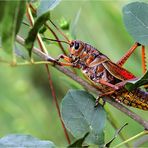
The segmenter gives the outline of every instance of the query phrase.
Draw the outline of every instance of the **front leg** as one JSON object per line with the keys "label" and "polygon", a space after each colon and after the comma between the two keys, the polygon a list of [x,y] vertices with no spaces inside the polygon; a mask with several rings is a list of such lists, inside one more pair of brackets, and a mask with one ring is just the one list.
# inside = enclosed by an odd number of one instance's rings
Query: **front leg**
{"label": "front leg", "polygon": [[[79,68],[79,65],[78,65],[74,63],[72,63],[72,58],[69,57],[62,54],[58,57],[58,58],[54,60],[48,59],[46,60],[52,62],[55,64],[62,66],[69,66]],[[67,62],[59,62],[60,59],[62,59],[66,61]]]}
{"label": "front leg", "polygon": [[69,57],[65,55],[61,54],[61,56],[60,54],[56,60],[57,61],[59,61],[61,59],[65,60],[66,62],[71,63],[72,62],[72,58]]}

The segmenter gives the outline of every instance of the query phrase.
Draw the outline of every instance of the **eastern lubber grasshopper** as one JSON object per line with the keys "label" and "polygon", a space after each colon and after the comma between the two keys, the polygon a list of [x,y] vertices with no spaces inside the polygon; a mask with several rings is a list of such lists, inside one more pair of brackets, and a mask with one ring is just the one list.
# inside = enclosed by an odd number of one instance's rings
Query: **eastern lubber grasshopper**
{"label": "eastern lubber grasshopper", "polygon": [[[65,35],[64,36],[67,41],[63,41],[51,39],[48,39],[52,41],[63,42],[69,44],[69,52],[70,52],[69,56],[64,55],[60,55],[55,61],[52,61],[56,64],[63,66],[71,66],[77,68],[82,69],[82,71],[89,79],[92,83],[96,85],[97,83],[97,87],[102,93],[103,94],[99,96],[96,102],[96,106],[97,106],[99,98],[103,97],[104,96],[110,96],[116,100],[117,101],[125,104],[126,105],[130,106],[144,110],[148,110],[148,92],[143,91],[138,88],[130,92],[126,89],[125,88],[124,86],[127,80],[138,79],[132,73],[122,67],[122,66],[138,46],[141,46],[139,43],[135,43],[125,55],[116,63],[112,62],[107,56],[103,54],[95,48],[88,44],[78,40],[75,40],[69,41]],[[61,62],[58,60],[62,59],[66,61],[67,62]],[[52,21],[50,22],[57,28]],[[144,50],[145,46],[142,46],[142,48]],[[146,68],[144,66],[144,72]],[[61,33],[61,31],[57,30]]]}

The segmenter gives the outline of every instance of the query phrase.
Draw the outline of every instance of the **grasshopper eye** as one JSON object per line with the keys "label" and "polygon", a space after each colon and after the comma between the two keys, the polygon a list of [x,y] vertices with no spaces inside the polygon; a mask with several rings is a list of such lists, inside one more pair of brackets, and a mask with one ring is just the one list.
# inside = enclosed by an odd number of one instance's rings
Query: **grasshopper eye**
{"label": "grasshopper eye", "polygon": [[79,49],[79,43],[75,42],[74,49],[75,47],[75,50]]}

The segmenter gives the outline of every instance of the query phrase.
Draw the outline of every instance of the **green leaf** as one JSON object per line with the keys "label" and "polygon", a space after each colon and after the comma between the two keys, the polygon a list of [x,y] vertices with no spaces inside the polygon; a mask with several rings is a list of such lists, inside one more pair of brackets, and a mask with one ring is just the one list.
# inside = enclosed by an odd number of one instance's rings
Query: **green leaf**
{"label": "green leaf", "polygon": [[[99,133],[91,132],[88,136],[88,138],[87,136],[85,142],[89,145],[94,144],[99,145],[101,148],[104,144],[104,141],[105,137],[104,136],[104,132],[103,131]],[[95,129],[94,128],[94,130],[95,130]]]}
{"label": "green leaf", "polygon": [[16,27],[16,29],[15,33],[16,31],[16,35],[19,31],[22,21],[23,21],[23,17],[25,13],[26,7],[26,0],[24,0],[19,3],[17,18]]}
{"label": "green leaf", "polygon": [[2,19],[3,19],[5,11],[6,5],[6,1],[0,1],[0,9],[1,7],[0,12],[0,23]]}
{"label": "green leaf", "polygon": [[84,147],[82,145],[84,141],[88,135],[90,133],[87,133],[84,135],[85,136],[77,140],[73,143],[68,146],[68,148],[69,148],[73,147],[78,148],[76,147],[81,148]]}
{"label": "green leaf", "polygon": [[63,16],[60,20],[60,28],[64,30],[69,30],[69,21],[67,21]]}
{"label": "green leaf", "polygon": [[49,148],[55,148],[55,146],[53,142],[45,140],[40,140],[37,138],[33,137],[30,135],[13,134],[11,134],[9,135],[8,135],[0,139],[0,147],[10,148],[11,147],[31,147],[42,148],[40,147]]}
{"label": "green leaf", "polygon": [[43,14],[48,11],[52,10],[59,4],[61,0],[41,0],[40,3],[39,8],[37,10],[37,16],[39,16]]}
{"label": "green leaf", "polygon": [[37,19],[34,24],[34,25],[31,30],[30,30],[28,35],[26,39],[25,40],[25,46],[27,49],[29,53],[30,58],[31,57],[32,49],[36,38],[37,34],[42,26],[43,26],[46,21],[49,20],[50,16],[50,14],[51,13],[47,12],[45,13],[39,17]]}
{"label": "green leaf", "polygon": [[82,138],[88,131],[89,133],[85,141],[85,143],[89,144],[93,144],[102,145],[104,142],[104,134],[103,132],[105,124],[106,117],[106,113],[102,106],[102,105],[99,104],[97,108],[93,107],[95,106],[95,99],[92,95],[85,91],[79,90],[70,90],[66,95],[62,101],[61,108],[61,112],[62,118],[66,127],[72,134],[76,139]]}
{"label": "green leaf", "polygon": [[129,33],[134,39],[137,43],[138,42],[143,45],[148,45],[148,4],[143,2],[135,2],[131,3],[127,5],[123,8],[123,18],[126,28]]}
{"label": "green leaf", "polygon": [[125,88],[129,90],[130,91],[134,90],[134,89],[144,85],[147,85],[148,83],[148,71],[147,71],[144,76],[143,76],[139,79],[134,81],[133,79],[133,81],[129,81],[125,84]]}
{"label": "green leaf", "polygon": [[106,148],[110,147],[111,143],[115,140],[124,127],[128,125],[128,123],[125,123],[122,127],[118,129],[112,139],[106,144],[105,145],[104,147]]}
{"label": "green leaf", "polygon": [[2,8],[0,12],[1,12],[1,16],[0,19],[1,21],[0,25],[1,37],[2,46],[7,52],[12,53],[13,47],[14,47],[15,37],[18,32],[24,15],[25,11],[25,5],[26,1],[24,0],[23,2],[19,1],[10,1],[0,2],[0,8]]}

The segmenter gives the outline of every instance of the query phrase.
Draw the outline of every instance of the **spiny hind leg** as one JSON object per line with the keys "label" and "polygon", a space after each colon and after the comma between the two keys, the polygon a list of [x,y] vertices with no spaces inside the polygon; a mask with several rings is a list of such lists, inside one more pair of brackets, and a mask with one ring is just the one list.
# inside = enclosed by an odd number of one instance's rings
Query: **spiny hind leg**
{"label": "spiny hind leg", "polygon": [[[146,56],[145,47],[146,46],[142,46],[142,66],[143,74],[145,74],[147,70]],[[148,90],[148,85],[145,85],[144,87],[146,90],[147,92]]]}
{"label": "spiny hind leg", "polygon": [[141,46],[141,50],[142,60],[142,69],[143,73],[145,73],[147,69],[146,66],[146,57],[145,46],[140,44],[141,43],[136,42],[125,54],[124,56],[123,54],[123,58],[122,56],[120,60],[119,58],[119,60],[116,64],[120,66],[123,66],[124,64],[132,54],[135,50],[137,47]]}
{"label": "spiny hind leg", "polygon": [[96,83],[99,83],[105,86],[107,86],[112,89],[114,90],[118,90],[119,88],[119,87],[106,81],[102,79],[98,80],[97,79]]}
{"label": "spiny hind leg", "polygon": [[144,75],[147,70],[147,69],[146,65],[147,67],[146,58],[146,53],[145,46],[142,45],[142,52],[141,50],[142,54],[141,52],[142,56],[142,68]]}
{"label": "spiny hind leg", "polygon": [[119,89],[119,87],[108,82],[102,79],[98,80],[96,82],[101,84],[110,88],[111,90],[107,92],[101,94],[96,98],[95,107],[97,107],[99,103],[100,99],[101,97],[103,101],[103,107],[105,104],[105,99],[104,101],[103,97],[108,96],[112,94],[117,90]]}
{"label": "spiny hind leg", "polygon": [[136,42],[123,56],[118,60],[119,61],[115,63],[118,65],[121,66],[125,65],[124,64],[132,54],[138,46],[140,46],[142,45]]}

